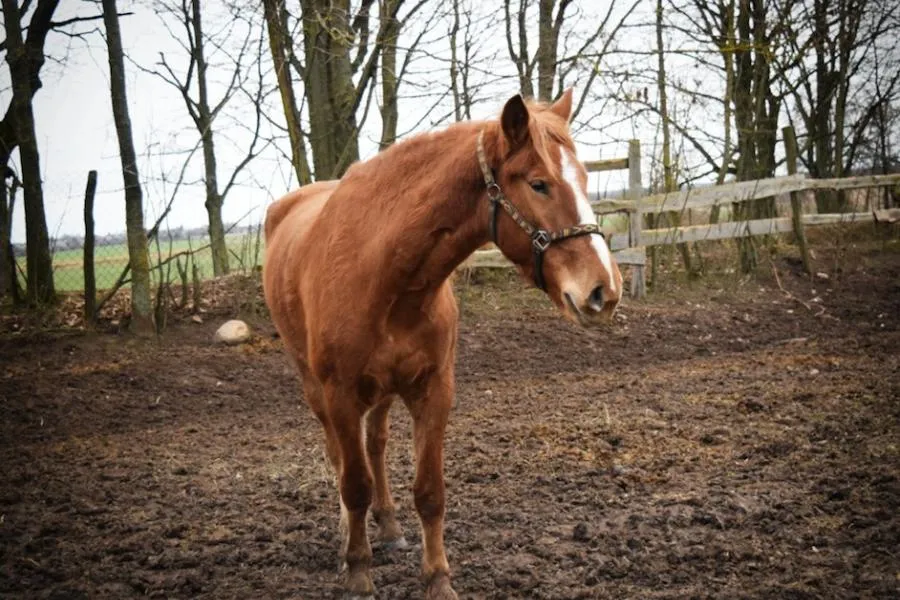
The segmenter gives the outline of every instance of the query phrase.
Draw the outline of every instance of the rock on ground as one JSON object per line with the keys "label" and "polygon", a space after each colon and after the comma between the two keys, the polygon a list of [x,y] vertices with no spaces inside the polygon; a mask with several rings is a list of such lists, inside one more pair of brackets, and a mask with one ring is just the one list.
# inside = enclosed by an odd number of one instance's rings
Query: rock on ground
{"label": "rock on ground", "polygon": [[229,345],[234,345],[243,343],[249,340],[251,335],[249,327],[246,323],[240,320],[229,320],[220,326],[214,336],[215,343],[221,343]]}

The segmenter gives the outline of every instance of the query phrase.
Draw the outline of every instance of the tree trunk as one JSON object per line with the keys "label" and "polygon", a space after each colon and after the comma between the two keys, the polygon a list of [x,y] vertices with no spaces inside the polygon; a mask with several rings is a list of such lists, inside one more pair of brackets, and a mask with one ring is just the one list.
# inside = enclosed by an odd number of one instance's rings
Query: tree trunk
{"label": "tree trunk", "polygon": [[[723,184],[728,174],[732,159],[733,152],[732,143],[732,122],[733,116],[732,103],[734,84],[734,59],[732,50],[736,45],[734,19],[735,0],[730,0],[724,7],[723,20],[723,27],[724,35],[720,47],[720,51],[723,57],[726,80],[724,104],[724,145],[722,161],[716,180],[717,185]],[[720,205],[716,204],[711,210],[709,220],[711,225],[718,223],[720,218]]]}
{"label": "tree trunk", "polygon": [[312,147],[316,180],[339,178],[350,164],[359,159],[357,121],[355,112],[356,90],[352,77],[353,72],[349,51],[353,36],[349,22],[350,0],[301,0],[306,64],[304,80],[308,101],[310,121],[310,143]]}
{"label": "tree trunk", "polygon": [[307,158],[306,149],[300,124],[300,114],[297,106],[287,54],[292,43],[288,36],[285,22],[286,16],[283,0],[263,0],[264,11],[268,30],[270,50],[272,56],[290,140],[293,166],[300,186],[313,182]]}
{"label": "tree trunk", "polygon": [[142,192],[138,174],[126,93],[124,59],[116,4],[116,0],[102,0],[104,24],[106,28],[112,105],[119,146],[125,192],[127,237],[131,275],[131,330],[140,335],[152,335],[155,331],[150,290],[150,274],[147,238],[143,221]]}
{"label": "tree trunk", "polygon": [[[775,96],[771,84],[771,68],[768,56],[772,45],[764,0],[739,0],[736,18],[738,43],[735,58],[734,107],[738,138],[737,181],[746,181],[773,176],[775,164],[774,156],[780,100]],[[773,197],[734,203],[735,221],[775,217],[775,206]],[[758,259],[756,245],[751,236],[737,238],[741,270],[746,273],[755,270]]]}
{"label": "tree trunk", "polygon": [[555,16],[552,12],[557,0],[540,0],[539,9],[539,29],[537,57],[538,79],[538,98],[543,101],[552,101],[554,97],[553,89],[556,76],[558,54],[559,36],[566,10],[572,0],[561,0]]}
{"label": "tree trunk", "polygon": [[[14,254],[11,243],[11,236],[12,216],[15,199],[16,184],[15,175],[9,171],[7,166],[8,156],[6,160],[0,159],[0,197],[0,299],[10,296],[14,305],[18,305],[21,301]],[[7,187],[6,177],[8,171],[13,177],[12,193]]]}
{"label": "tree trunk", "polygon": [[37,78],[31,67],[33,63],[23,40],[18,2],[14,0],[1,0],[6,28],[7,60],[10,69],[12,88],[13,131],[19,148],[24,196],[27,251],[27,296],[29,304],[36,305],[51,303],[55,297],[52,262],[44,206],[40,168],[40,159],[36,140],[34,116],[31,100],[33,95],[33,80]]}
{"label": "tree trunk", "polygon": [[[662,154],[664,177],[664,191],[668,193],[676,190],[675,175],[671,155],[671,138],[666,85],[666,75],[664,53],[663,30],[663,9],[662,0],[657,0],[656,13],[656,38],[658,53],[658,60],[657,83],[658,87],[663,138]],[[691,250],[687,243],[679,243],[677,248],[682,257],[684,268],[689,277],[693,277],[697,275],[692,264]],[[672,212],[669,220],[672,226],[677,227],[681,226],[681,213]]]}
{"label": "tree trunk", "polygon": [[451,57],[450,58],[450,79],[451,89],[454,105],[454,117],[456,122],[462,121],[462,106],[459,82],[460,70],[458,55],[457,39],[460,27],[460,13],[459,0],[453,0],[453,20],[449,37]]}
{"label": "tree trunk", "polygon": [[380,28],[383,33],[381,56],[382,90],[382,105],[381,109],[382,123],[382,132],[379,149],[383,149],[391,145],[395,140],[397,135],[398,113],[398,93],[399,79],[397,71],[397,43],[400,32],[400,25],[393,6],[398,0],[386,0],[381,3]]}
{"label": "tree trunk", "polygon": [[[533,97],[534,91],[532,79],[534,63],[531,62],[528,50],[527,22],[526,15],[528,0],[520,0],[518,9],[513,16],[510,5],[512,0],[504,0],[504,6],[505,24],[507,44],[510,57],[517,69],[521,94],[526,97]],[[513,42],[513,20],[515,20],[515,28],[518,50]]]}
{"label": "tree trunk", "polygon": [[193,59],[197,68],[198,99],[197,103],[196,124],[200,132],[204,162],[204,175],[206,195],[205,207],[208,214],[208,228],[214,275],[217,277],[229,273],[229,260],[222,217],[223,199],[219,192],[213,126],[213,118],[209,102],[207,74],[208,66],[205,59],[200,0],[191,0],[193,37],[192,44]]}

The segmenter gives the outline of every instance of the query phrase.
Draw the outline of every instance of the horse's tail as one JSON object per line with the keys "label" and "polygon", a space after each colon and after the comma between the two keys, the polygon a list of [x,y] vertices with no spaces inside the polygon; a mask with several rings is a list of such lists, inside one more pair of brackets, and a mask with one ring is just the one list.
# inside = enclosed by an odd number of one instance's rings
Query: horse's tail
{"label": "horse's tail", "polygon": [[274,233],[278,226],[293,209],[301,204],[306,200],[313,197],[322,192],[336,187],[338,180],[330,180],[312,183],[301,187],[290,192],[269,206],[266,213],[265,226],[265,232],[266,242],[270,241]]}

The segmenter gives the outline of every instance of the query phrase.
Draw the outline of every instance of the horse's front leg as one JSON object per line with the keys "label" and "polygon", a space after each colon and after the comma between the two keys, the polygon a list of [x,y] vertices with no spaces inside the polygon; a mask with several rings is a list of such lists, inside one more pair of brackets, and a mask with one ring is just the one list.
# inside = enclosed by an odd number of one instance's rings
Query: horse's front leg
{"label": "horse's front leg", "polygon": [[366,450],[370,466],[374,479],[374,497],[372,507],[372,513],[378,528],[377,539],[382,543],[384,548],[389,550],[407,548],[407,543],[397,520],[395,505],[392,497],[386,463],[386,447],[389,435],[389,413],[394,397],[388,396],[380,400],[366,415]]}
{"label": "horse's front leg", "polygon": [[427,587],[425,600],[456,600],[457,596],[450,584],[450,572],[444,546],[443,533],[445,505],[445,487],[443,473],[443,447],[445,431],[452,405],[454,386],[452,367],[443,372],[433,374],[423,388],[424,394],[414,394],[404,398],[413,418],[416,467],[414,486],[414,501],[421,523],[423,535],[423,574]]}
{"label": "horse's front leg", "polygon": [[355,394],[328,386],[326,390],[328,413],[338,446],[340,457],[339,463],[340,467],[338,482],[341,499],[342,523],[346,528],[342,554],[347,568],[346,592],[349,599],[356,600],[371,599],[375,593],[370,573],[372,554],[366,530],[366,518],[373,494],[373,481],[363,443],[363,411]]}

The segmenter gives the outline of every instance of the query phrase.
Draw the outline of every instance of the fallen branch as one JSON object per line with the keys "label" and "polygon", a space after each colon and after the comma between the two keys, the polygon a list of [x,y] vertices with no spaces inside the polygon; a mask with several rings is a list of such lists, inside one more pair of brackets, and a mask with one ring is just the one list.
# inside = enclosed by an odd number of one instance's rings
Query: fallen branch
{"label": "fallen branch", "polygon": [[836,320],[840,320],[835,317],[825,314],[826,310],[824,306],[820,306],[819,310],[816,313],[809,304],[798,298],[784,288],[776,267],[770,256],[768,259],[772,268],[772,270],[777,286],[787,299],[795,301],[812,313],[814,317],[826,317]]}

